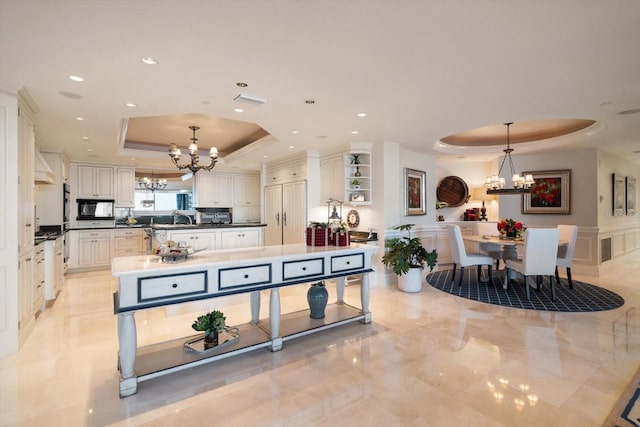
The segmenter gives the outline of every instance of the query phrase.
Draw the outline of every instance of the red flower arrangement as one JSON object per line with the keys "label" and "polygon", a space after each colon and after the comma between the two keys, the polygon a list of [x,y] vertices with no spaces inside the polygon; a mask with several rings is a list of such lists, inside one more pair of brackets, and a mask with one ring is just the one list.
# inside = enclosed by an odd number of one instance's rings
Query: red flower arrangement
{"label": "red flower arrangement", "polygon": [[498,222],[497,227],[501,234],[502,235],[506,235],[507,238],[513,238],[520,237],[524,230],[524,227],[522,223],[514,220],[510,218],[503,218]]}

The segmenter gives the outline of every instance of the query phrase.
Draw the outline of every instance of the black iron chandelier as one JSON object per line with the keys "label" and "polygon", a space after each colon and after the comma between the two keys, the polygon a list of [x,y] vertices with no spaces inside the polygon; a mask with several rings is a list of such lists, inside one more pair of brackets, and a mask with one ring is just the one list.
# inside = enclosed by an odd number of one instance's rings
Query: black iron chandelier
{"label": "black iron chandelier", "polygon": [[209,171],[213,169],[218,159],[218,151],[216,147],[211,147],[209,154],[211,161],[209,165],[199,165],[199,155],[196,135],[196,131],[200,129],[198,126],[189,126],[193,133],[192,141],[188,148],[191,159],[190,163],[182,164],[179,163],[181,152],[179,148],[173,143],[170,145],[169,154],[174,164],[179,170],[188,169],[194,174],[198,171],[202,169]]}
{"label": "black iron chandelier", "polygon": [[[531,192],[531,186],[535,183],[531,174],[522,175],[515,173],[515,169],[512,161],[511,154],[514,150],[510,146],[510,127],[514,122],[503,123],[507,126],[507,148],[503,150],[505,154],[500,166],[498,173],[495,175],[488,176],[484,185],[487,189],[486,194],[500,194],[504,195],[513,194],[522,194]],[[513,188],[504,188],[506,181],[501,175],[502,169],[508,157],[512,177],[511,181],[513,185]]]}

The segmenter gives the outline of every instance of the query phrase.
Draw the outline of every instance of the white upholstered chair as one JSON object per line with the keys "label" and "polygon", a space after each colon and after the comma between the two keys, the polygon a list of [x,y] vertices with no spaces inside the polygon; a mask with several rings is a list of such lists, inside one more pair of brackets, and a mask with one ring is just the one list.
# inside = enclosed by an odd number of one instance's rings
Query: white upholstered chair
{"label": "white upholstered chair", "polygon": [[[479,248],[482,252],[496,260],[496,270],[498,270],[500,261],[503,257],[502,246],[498,244],[494,243],[479,243]],[[500,233],[497,227],[497,223],[492,222],[488,222],[478,221],[476,224],[476,230],[475,234],[483,236],[487,235],[490,236],[499,236]]]}
{"label": "white upholstered chair", "polygon": [[530,292],[528,280],[529,276],[536,276],[536,282],[538,290],[540,289],[542,276],[549,276],[552,295],[552,300],[556,299],[554,277],[559,236],[559,232],[557,228],[528,228],[525,232],[524,239],[525,241],[522,259],[506,259],[505,262],[507,269],[507,273],[504,280],[508,283],[509,270],[514,270],[524,275],[524,282],[526,290],[527,298],[530,299]]}
{"label": "white upholstered chair", "polygon": [[568,242],[568,245],[563,245],[558,247],[555,275],[557,282],[560,283],[560,279],[558,270],[558,266],[566,268],[567,276],[567,280],[569,284],[569,288],[573,289],[571,273],[571,269],[578,231],[578,227],[574,225],[558,225],[557,227],[559,231],[559,240]]}
{"label": "white upholstered chair", "polygon": [[460,278],[458,283],[459,287],[462,283],[465,267],[477,265],[478,280],[480,280],[481,274],[481,265],[487,265],[488,267],[489,283],[493,284],[492,272],[493,258],[489,256],[475,253],[467,254],[459,225],[448,225],[448,231],[450,243],[450,248],[453,261],[453,267],[452,282],[455,282],[456,269],[459,264],[460,268]]}

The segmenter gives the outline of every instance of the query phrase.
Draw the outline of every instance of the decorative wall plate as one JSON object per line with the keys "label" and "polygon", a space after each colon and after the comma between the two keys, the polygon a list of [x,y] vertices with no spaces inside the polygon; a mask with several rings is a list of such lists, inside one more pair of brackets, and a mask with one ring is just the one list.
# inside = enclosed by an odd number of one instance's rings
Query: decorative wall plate
{"label": "decorative wall plate", "polygon": [[347,215],[347,225],[351,228],[356,228],[359,224],[359,215],[357,211],[355,210],[350,210]]}
{"label": "decorative wall plate", "polygon": [[448,176],[443,178],[438,185],[436,193],[438,201],[440,201],[448,203],[449,207],[456,207],[468,202],[470,196],[467,184],[462,178],[455,176]]}

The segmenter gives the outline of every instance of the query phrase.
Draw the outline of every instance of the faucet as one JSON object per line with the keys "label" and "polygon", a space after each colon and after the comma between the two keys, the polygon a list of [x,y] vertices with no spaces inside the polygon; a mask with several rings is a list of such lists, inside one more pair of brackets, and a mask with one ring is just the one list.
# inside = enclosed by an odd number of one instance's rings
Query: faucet
{"label": "faucet", "polygon": [[177,223],[176,221],[178,216],[182,216],[187,218],[189,222],[189,226],[190,225],[194,224],[190,216],[182,213],[177,210],[177,209],[172,211],[173,220],[173,224],[176,225]]}

